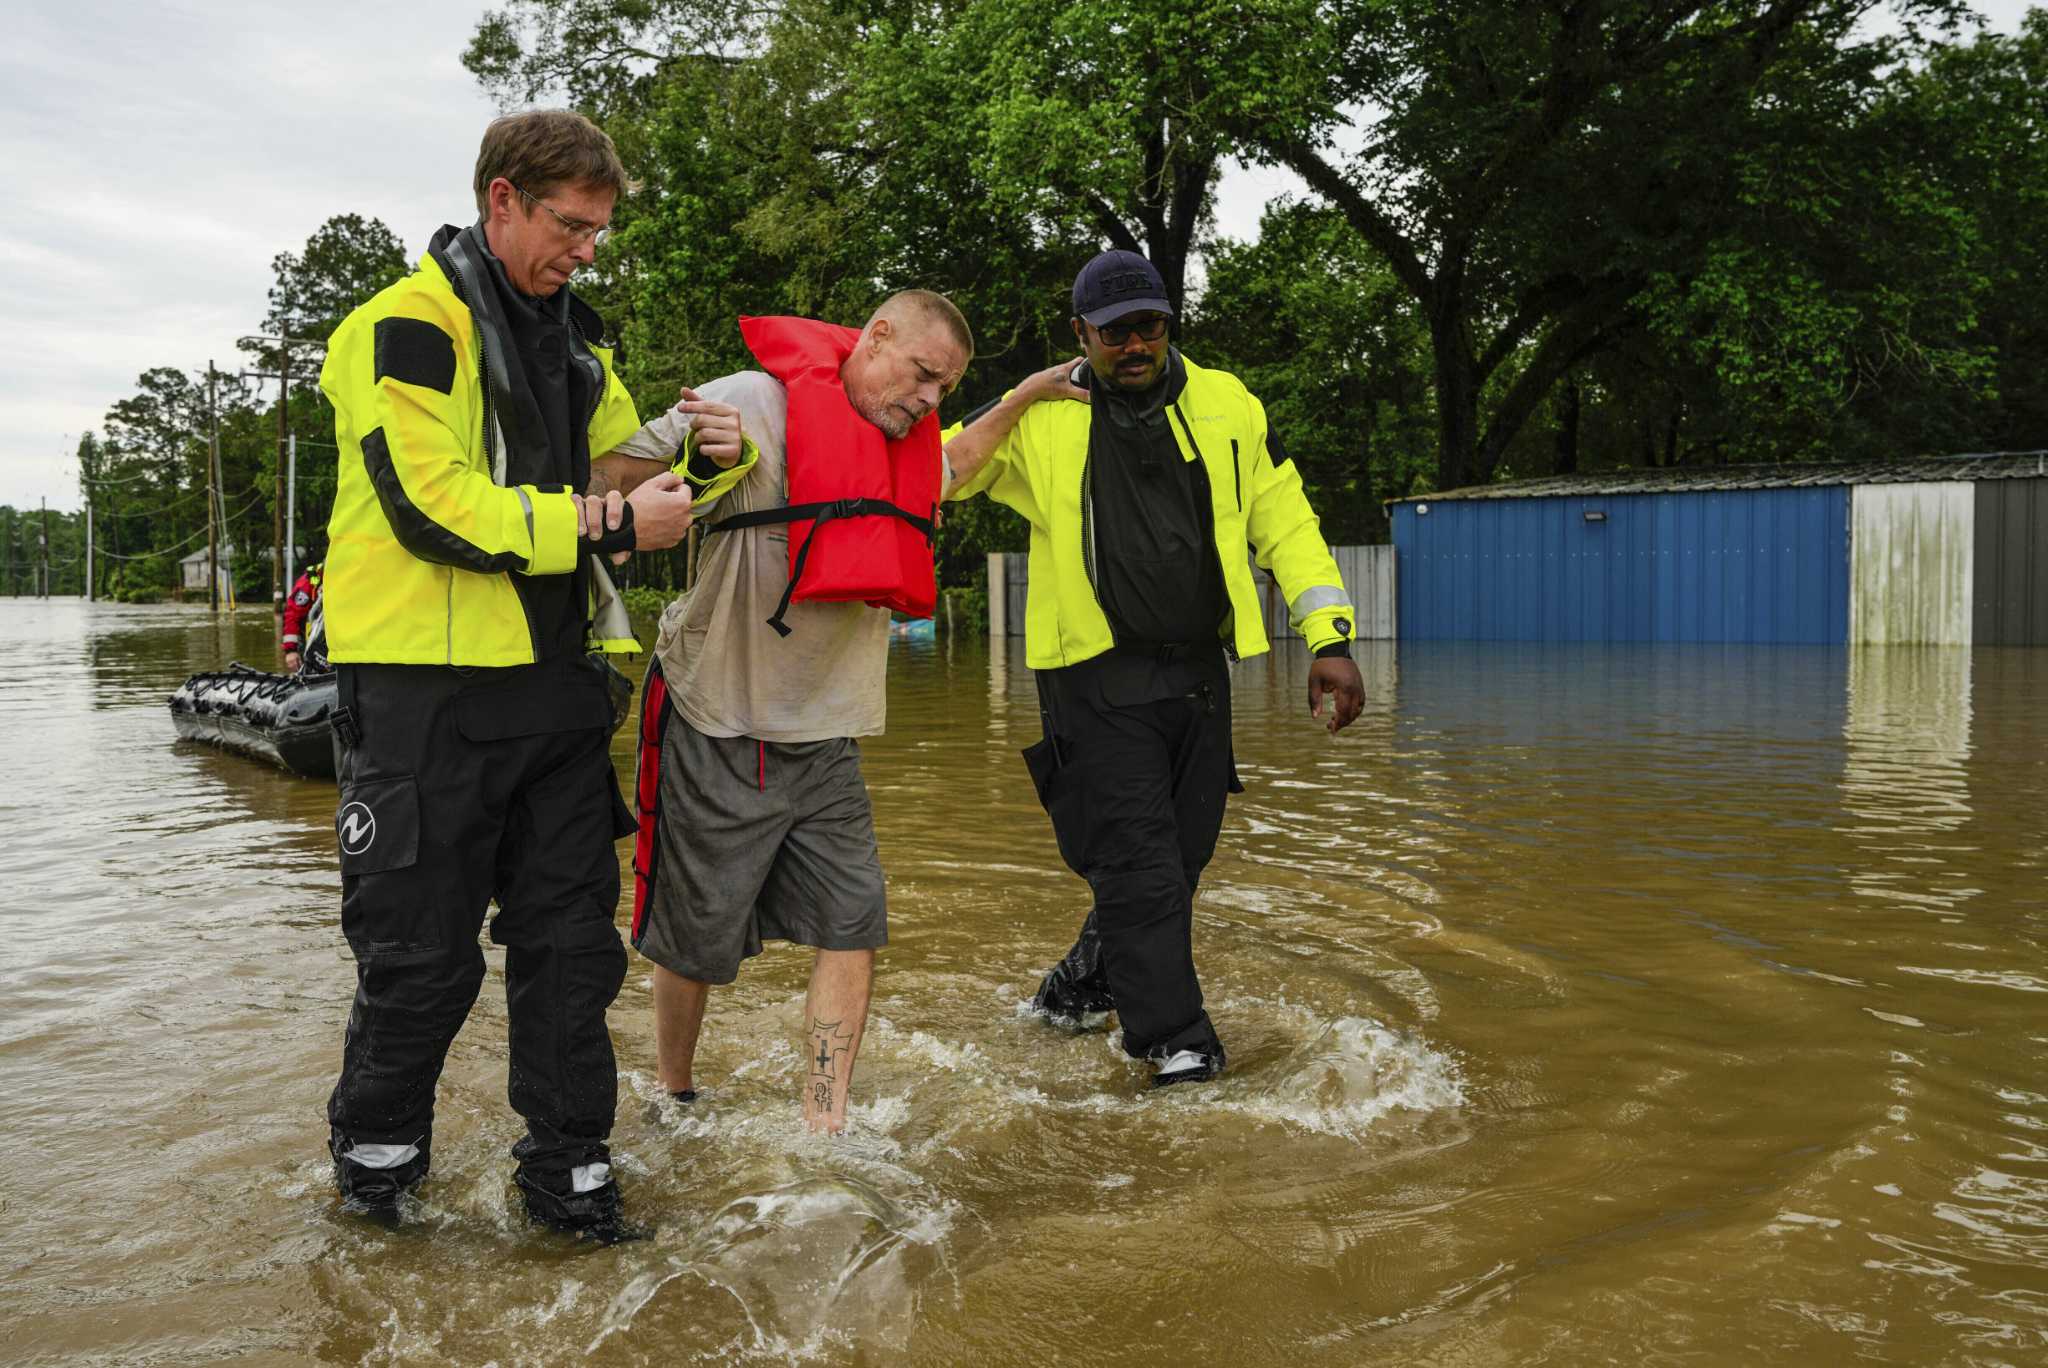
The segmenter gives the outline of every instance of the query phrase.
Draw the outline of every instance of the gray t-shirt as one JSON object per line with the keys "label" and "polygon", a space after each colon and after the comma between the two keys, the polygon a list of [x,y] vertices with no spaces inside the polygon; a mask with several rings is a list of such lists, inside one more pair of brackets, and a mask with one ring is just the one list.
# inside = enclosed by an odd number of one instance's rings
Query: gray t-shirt
{"label": "gray t-shirt", "polygon": [[[788,524],[772,524],[710,535],[703,540],[694,587],[669,605],[661,621],[656,650],[675,705],[690,725],[706,735],[789,743],[880,734],[885,726],[885,682],[890,613],[861,603],[792,602],[784,620],[791,634],[781,638],[767,623],[788,584]],[[744,433],[760,448],[757,464],[734,488],[700,514],[700,528],[732,513],[787,506],[787,395],[781,383],[763,372],[744,371],[695,387],[702,397],[738,408]],[[688,432],[689,416],[672,409],[649,422],[618,449],[627,454],[667,462]]]}

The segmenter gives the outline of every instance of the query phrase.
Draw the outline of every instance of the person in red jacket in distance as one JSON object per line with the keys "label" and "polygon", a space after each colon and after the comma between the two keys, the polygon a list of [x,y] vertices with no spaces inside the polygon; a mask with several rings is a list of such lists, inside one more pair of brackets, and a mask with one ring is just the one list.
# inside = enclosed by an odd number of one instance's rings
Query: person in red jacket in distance
{"label": "person in red jacket in distance", "polygon": [[282,623],[281,646],[286,673],[298,673],[305,661],[308,621],[320,594],[324,562],[316,562],[306,567],[297,578],[286,598]]}

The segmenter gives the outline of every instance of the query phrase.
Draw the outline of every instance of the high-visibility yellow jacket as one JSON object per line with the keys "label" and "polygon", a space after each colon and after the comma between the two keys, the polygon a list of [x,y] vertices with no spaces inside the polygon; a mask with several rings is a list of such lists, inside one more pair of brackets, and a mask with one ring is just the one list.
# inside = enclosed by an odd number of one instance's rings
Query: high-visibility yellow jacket
{"label": "high-visibility yellow jacket", "polygon": [[[1350,638],[1356,617],[1293,462],[1269,435],[1263,406],[1233,374],[1199,367],[1184,357],[1187,375],[1184,391],[1168,409],[1168,420],[1184,461],[1203,460],[1210,492],[1215,540],[1230,609],[1220,631],[1226,646],[1242,659],[1268,650],[1259,599],[1246,554],[1247,546],[1281,586],[1293,625],[1313,651]],[[1050,399],[1031,406],[984,465],[949,494],[953,500],[981,493],[1020,512],[1030,524],[1029,573],[1026,606],[1026,657],[1031,668],[1048,669],[1080,663],[1112,647],[1114,634],[1096,594],[1092,482],[1087,466],[1090,404]]]}
{"label": "high-visibility yellow jacket", "polygon": [[[561,486],[505,483],[506,440],[484,391],[482,346],[485,334],[454,284],[440,257],[447,229],[414,271],[355,310],[331,336],[320,384],[336,411],[339,469],[326,564],[326,626],[330,657],[339,664],[364,662],[500,666],[535,661],[535,641],[512,576],[573,574],[584,551],[571,491]],[[614,372],[611,349],[585,341],[603,372],[587,427],[588,449],[594,458],[610,451],[641,426],[631,397]],[[705,482],[686,473],[699,500],[714,497],[747,472],[750,461]],[[596,324],[586,307],[573,300],[571,317]],[[633,650],[631,638],[595,643]]]}

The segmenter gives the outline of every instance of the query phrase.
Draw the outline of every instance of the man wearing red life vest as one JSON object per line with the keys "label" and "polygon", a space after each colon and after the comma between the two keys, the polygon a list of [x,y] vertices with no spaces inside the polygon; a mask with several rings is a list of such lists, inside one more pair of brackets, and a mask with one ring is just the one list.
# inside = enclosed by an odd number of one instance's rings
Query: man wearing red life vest
{"label": "man wearing red life vest", "polygon": [[886,300],[860,330],[793,318],[743,318],[742,334],[761,367],[706,383],[598,464],[597,475],[624,490],[677,461],[698,495],[704,541],[696,584],[664,613],[643,704],[633,945],[652,962],[659,1078],[678,1102],[695,1100],[694,1056],[710,987],[734,981],[742,961],[773,939],[816,947],[805,1017],[804,1121],[815,1131],[844,1128],[850,1075],[865,1027],[875,950],[887,942],[884,886],[857,740],[885,729],[884,682],[891,608],[928,616],[934,597],[931,538],[943,467],[935,410],[973,357],[972,333],[950,300],[927,291],[905,291]]}
{"label": "man wearing red life vest", "polygon": [[1240,790],[1230,747],[1229,661],[1269,649],[1246,549],[1278,580],[1309,652],[1309,710],[1335,734],[1361,712],[1364,688],[1348,652],[1354,613],[1292,461],[1259,402],[1234,375],[1197,365],[1168,343],[1173,310],[1156,269],[1136,252],[1108,251],[1085,265],[1073,285],[1071,326],[1085,357],[1032,377],[949,435],[950,499],[982,492],[1022,513],[1031,526],[1025,654],[1037,678],[1045,735],[1024,757],[1066,862],[1089,883],[1094,903],[1076,944],[1043,980],[1033,1004],[1052,1019],[1094,1025],[1116,1010],[1128,1054],[1152,1062],[1156,1086],[1205,1081],[1224,1069],[1225,1051],[1205,1010],[1192,955],[1192,895],[1217,841],[1227,793]]}

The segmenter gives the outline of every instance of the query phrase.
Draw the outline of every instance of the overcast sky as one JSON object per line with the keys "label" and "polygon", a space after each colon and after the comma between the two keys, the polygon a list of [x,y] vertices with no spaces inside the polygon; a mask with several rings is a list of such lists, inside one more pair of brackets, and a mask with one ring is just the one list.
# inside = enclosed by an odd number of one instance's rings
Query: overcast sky
{"label": "overcast sky", "polygon": [[[240,365],[234,339],[261,324],[274,254],[298,250],[327,217],[351,211],[383,219],[416,258],[437,226],[469,216],[468,182],[481,126],[495,111],[458,61],[484,0],[359,0],[344,6],[12,0],[0,59],[0,164],[9,169],[0,206],[0,504],[78,508],[75,444],[150,366]],[[1298,185],[1282,172],[1231,170],[1219,196],[1220,227],[1229,235],[1252,236],[1265,201]],[[2026,0],[1979,0],[1995,28],[2012,30]]]}

